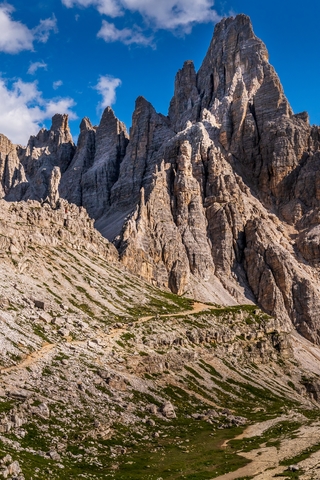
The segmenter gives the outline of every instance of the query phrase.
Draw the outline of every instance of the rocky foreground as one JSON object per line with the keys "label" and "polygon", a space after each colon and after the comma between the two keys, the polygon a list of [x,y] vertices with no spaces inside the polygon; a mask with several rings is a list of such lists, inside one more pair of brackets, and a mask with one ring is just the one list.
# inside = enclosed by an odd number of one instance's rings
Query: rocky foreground
{"label": "rocky foreground", "polygon": [[2,201],[0,217],[0,247],[2,268],[0,274],[0,372],[0,477],[14,479],[160,479],[211,479],[228,472],[229,479],[261,474],[285,472],[293,466],[303,479],[317,478],[319,442],[320,350],[297,333],[293,326],[271,317],[254,305],[222,306],[211,303],[200,303],[156,288],[129,273],[119,261],[116,249],[95,230],[84,209],[60,201],[58,209],[34,201],[10,203]]}
{"label": "rocky foreground", "polygon": [[249,18],[242,15],[219,22],[199,73],[189,60],[178,73],[168,116],[159,115],[145,99],[138,97],[130,135],[108,107],[97,128],[84,118],[77,147],[73,144],[66,115],[54,115],[51,130],[42,129],[24,148],[0,135],[0,435],[0,477],[20,480],[43,479],[221,479],[253,478],[263,480],[277,476],[309,480],[319,478],[320,435],[319,264],[319,128],[309,125],[307,113],[293,114],[262,41],[254,35]]}

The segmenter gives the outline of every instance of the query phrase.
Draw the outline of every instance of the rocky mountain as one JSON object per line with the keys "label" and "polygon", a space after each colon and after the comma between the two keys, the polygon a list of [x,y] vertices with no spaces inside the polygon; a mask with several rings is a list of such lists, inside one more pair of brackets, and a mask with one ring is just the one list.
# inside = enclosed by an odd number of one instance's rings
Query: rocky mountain
{"label": "rocky mountain", "polygon": [[54,115],[50,130],[43,129],[22,148],[0,134],[0,477],[19,480],[76,479],[134,479],[254,478],[262,480],[279,476],[309,480],[319,477],[320,328],[320,269],[320,129],[309,124],[307,113],[293,114],[276,73],[269,63],[266,46],[254,34],[249,17],[240,15],[222,20],[216,27],[206,57],[197,73],[191,60],[186,62],[176,76],[174,93],[167,116],[159,114],[143,96],[137,99],[129,135],[110,107],[105,110],[99,126],[93,126],[88,118],[82,119],[77,147],[73,142],[66,115]]}
{"label": "rocky mountain", "polygon": [[109,107],[104,112],[99,126],[93,126],[88,118],[82,119],[78,144],[74,145],[66,115],[54,115],[50,130],[43,129],[23,148],[0,134],[0,478],[24,480],[71,479],[221,479],[253,478],[260,480],[282,476],[307,480],[319,478],[320,329],[318,319],[320,312],[320,128],[310,125],[307,113],[293,114],[263,42],[255,36],[249,17],[241,15],[223,20],[217,25],[206,56],[198,73],[189,59],[178,72],[167,116],[159,114],[143,96],[137,99],[130,133]]}
{"label": "rocky mountain", "polygon": [[277,74],[269,63],[266,46],[255,35],[249,18],[243,15],[221,21],[217,26],[206,56],[198,72],[189,60],[177,74],[174,93],[167,118],[159,113],[142,97],[137,99],[129,138],[124,126],[107,107],[98,127],[93,127],[87,118],[82,121],[78,146],[74,146],[65,116],[55,115],[50,131],[41,130],[37,136],[31,138],[26,149],[13,146],[5,137],[1,137],[1,172],[2,197],[8,200],[48,200],[53,205],[57,200],[57,192],[70,203],[85,207],[99,231],[117,247],[122,263],[133,272],[154,285],[196,298],[224,303],[257,303],[268,313],[282,319],[284,323],[292,322],[305,337],[319,343],[317,320],[320,308],[318,270],[320,256],[318,219],[319,215],[319,127],[310,126],[307,113],[294,114],[285,96]]}

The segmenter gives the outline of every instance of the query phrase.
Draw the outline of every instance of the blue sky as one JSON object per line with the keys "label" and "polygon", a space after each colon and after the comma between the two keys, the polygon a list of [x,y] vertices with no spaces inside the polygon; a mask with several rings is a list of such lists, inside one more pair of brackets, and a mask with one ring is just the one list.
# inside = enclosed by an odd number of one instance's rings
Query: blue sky
{"label": "blue sky", "polygon": [[264,2],[253,0],[153,0],[21,0],[9,0],[5,3],[0,1],[0,131],[17,143],[26,144],[29,134],[34,134],[43,126],[49,127],[53,113],[69,113],[72,133],[76,139],[81,118],[88,116],[94,124],[98,124],[103,108],[111,104],[117,116],[129,127],[136,97],[142,95],[153,104],[157,111],[166,114],[173,92],[174,76],[185,60],[191,59],[199,67],[209,45],[215,23],[219,18],[230,14],[245,13],[251,17],[255,32],[266,43],[270,56],[270,61],[275,67],[284,86],[285,92],[295,112],[308,110],[312,123],[320,124],[319,98],[320,2],[312,0],[284,2],[280,0]]}

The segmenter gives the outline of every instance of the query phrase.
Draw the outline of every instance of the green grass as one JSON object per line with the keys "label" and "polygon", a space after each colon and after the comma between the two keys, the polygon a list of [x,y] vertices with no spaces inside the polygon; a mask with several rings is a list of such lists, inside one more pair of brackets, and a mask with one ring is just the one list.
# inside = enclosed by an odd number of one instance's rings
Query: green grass
{"label": "green grass", "polygon": [[14,406],[14,402],[12,401],[1,401],[0,404],[0,414],[6,413],[10,412],[10,411],[13,407]]}
{"label": "green grass", "polygon": [[123,333],[120,338],[124,341],[127,342],[134,339],[135,337],[136,336],[132,333],[128,332],[124,333]]}
{"label": "green grass", "polygon": [[53,373],[53,371],[49,366],[45,366],[42,371],[42,375],[45,376],[51,376]]}
{"label": "green grass", "polygon": [[[172,313],[179,313],[185,311],[192,310],[193,304],[193,300],[182,297],[169,292],[155,291],[152,290],[152,294],[147,297],[148,302],[144,305],[132,307],[127,310],[129,315],[136,316],[143,316],[154,315],[158,314],[162,316]],[[120,292],[123,296],[123,292]]]}
{"label": "green grass", "polygon": [[75,307],[83,312],[92,318],[95,316],[90,307],[88,304],[80,303],[79,303],[72,298],[68,298],[69,302]]}
{"label": "green grass", "polygon": [[[114,478],[118,480],[128,479],[132,480],[145,479],[155,479],[161,476],[165,480],[170,479],[205,480],[240,468],[249,462],[245,458],[221,448],[221,444],[226,440],[233,437],[242,431],[238,428],[218,431],[214,437],[210,436],[212,428],[204,422],[197,422],[186,419],[178,419],[172,422],[172,435],[166,430],[167,437],[152,440],[143,451],[127,455],[125,461],[120,464],[119,470],[115,472]],[[181,445],[177,444],[176,437],[180,437]]]}
{"label": "green grass", "polygon": [[196,371],[192,368],[186,365],[184,365],[184,368],[188,371],[195,377],[201,380],[203,380],[203,377]]}
{"label": "green grass", "polygon": [[221,379],[223,378],[221,374],[211,365],[202,360],[199,361],[199,366],[208,373],[212,375]]}
{"label": "green grass", "polygon": [[43,340],[48,343],[50,343],[50,340],[46,335],[42,328],[42,327],[39,326],[35,324],[32,324],[32,328],[34,333]]}

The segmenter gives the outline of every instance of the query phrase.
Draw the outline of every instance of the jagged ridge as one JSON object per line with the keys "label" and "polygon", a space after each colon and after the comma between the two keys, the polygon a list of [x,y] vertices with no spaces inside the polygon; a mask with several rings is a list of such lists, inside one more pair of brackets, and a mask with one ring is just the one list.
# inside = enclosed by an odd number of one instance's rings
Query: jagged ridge
{"label": "jagged ridge", "polygon": [[157,285],[170,288],[174,292],[225,303],[254,301],[258,303],[269,313],[276,316],[288,327],[292,322],[303,335],[319,344],[317,317],[320,309],[318,271],[320,255],[318,222],[320,212],[319,127],[310,127],[307,113],[294,115],[273,67],[269,63],[266,47],[254,34],[249,17],[243,15],[221,21],[216,28],[207,54],[197,74],[191,61],[186,62],[177,75],[174,94],[167,117],[160,115],[142,96],[137,99],[129,141],[125,128],[108,107],[98,128],[93,127],[88,119],[83,120],[77,149],[73,144],[67,125],[67,116],[55,115],[50,131],[41,130],[37,137],[31,137],[27,148],[15,147],[2,135],[0,165],[2,195],[6,200],[47,199],[52,206],[56,205],[58,188],[62,197],[85,208],[96,221],[96,227],[118,248],[122,262],[134,273]]}

